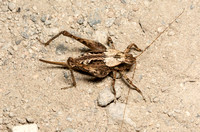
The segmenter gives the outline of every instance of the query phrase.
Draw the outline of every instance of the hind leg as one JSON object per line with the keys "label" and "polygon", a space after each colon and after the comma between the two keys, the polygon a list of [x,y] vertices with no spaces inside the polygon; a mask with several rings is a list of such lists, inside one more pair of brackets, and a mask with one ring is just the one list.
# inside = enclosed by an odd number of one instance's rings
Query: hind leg
{"label": "hind leg", "polygon": [[99,52],[103,52],[106,51],[106,47],[102,44],[96,41],[85,39],[78,37],[74,35],[73,35],[67,31],[62,31],[56,35],[46,42],[44,43],[45,42],[41,42],[41,40],[37,38],[36,38],[40,43],[45,45],[45,46],[49,45],[49,43],[61,35],[63,35],[74,39],[78,41],[83,44],[89,48],[93,51]]}

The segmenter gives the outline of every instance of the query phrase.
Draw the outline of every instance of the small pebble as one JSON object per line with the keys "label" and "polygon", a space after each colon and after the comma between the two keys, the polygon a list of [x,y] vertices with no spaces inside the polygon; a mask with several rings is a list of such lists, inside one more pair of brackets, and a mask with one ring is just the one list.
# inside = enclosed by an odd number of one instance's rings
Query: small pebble
{"label": "small pebble", "polygon": [[45,25],[51,25],[51,21],[49,20],[47,20],[43,23],[45,23]]}
{"label": "small pebble", "polygon": [[112,26],[115,20],[115,18],[108,18],[106,22],[107,23],[105,23],[107,28]]}
{"label": "small pebble", "polygon": [[120,3],[126,4],[126,0],[119,0],[122,2]]}
{"label": "small pebble", "polygon": [[[116,102],[118,103],[113,103],[109,106],[108,111],[110,117],[113,117],[111,118],[117,121],[121,121],[123,120],[127,123],[135,127],[136,127],[135,121],[134,123],[129,117],[130,113],[130,111],[127,107],[126,109],[126,112],[124,116],[123,116],[125,107],[126,104],[120,103]],[[124,117],[124,120],[123,118]]]}
{"label": "small pebble", "polygon": [[26,120],[21,118],[17,118],[18,123],[23,124],[27,123],[26,122]]}
{"label": "small pebble", "polygon": [[67,80],[68,78],[69,77],[67,72],[66,71],[62,72],[64,73],[64,76]]}
{"label": "small pebble", "polygon": [[31,7],[34,8],[32,9],[36,11],[37,9],[37,7],[36,6]]}
{"label": "small pebble", "polygon": [[10,118],[13,118],[14,117],[14,113],[12,112],[10,112],[9,115]]}
{"label": "small pebble", "polygon": [[156,128],[160,128],[160,124],[156,124]]}
{"label": "small pebble", "polygon": [[20,44],[22,40],[16,40],[15,43],[17,45],[19,45]]}
{"label": "small pebble", "polygon": [[42,15],[41,19],[39,19],[43,22],[45,22],[47,18],[47,16],[46,15]]}
{"label": "small pebble", "polygon": [[192,115],[187,111],[185,112],[187,116],[188,116]]}
{"label": "small pebble", "polygon": [[95,13],[94,15],[90,17],[88,22],[91,27],[93,27],[93,26],[98,24],[101,23],[101,19],[98,14],[99,13]]}
{"label": "small pebble", "polygon": [[31,15],[30,18],[34,23],[38,20],[37,19],[35,15]]}
{"label": "small pebble", "polygon": [[31,117],[26,117],[26,121],[29,123],[34,123],[34,119]]}
{"label": "small pebble", "polygon": [[64,132],[75,132],[75,130],[71,128],[68,128],[63,131]]}
{"label": "small pebble", "polygon": [[159,102],[159,98],[155,97],[153,100],[154,103],[158,103]]}
{"label": "small pebble", "polygon": [[8,5],[8,9],[12,11],[16,8],[16,5],[12,2],[11,1]]}
{"label": "small pebble", "polygon": [[81,16],[77,21],[78,24],[81,25],[84,23],[84,18]]}
{"label": "small pebble", "polygon": [[175,32],[173,31],[169,31],[168,34],[168,36],[174,36],[175,34]]}
{"label": "small pebble", "polygon": [[192,4],[190,7],[191,10],[194,9],[195,6]]}
{"label": "small pebble", "polygon": [[30,124],[26,125],[14,126],[11,131],[12,132],[38,132],[38,128],[37,124]]}
{"label": "small pebble", "polygon": [[162,27],[160,27],[156,30],[160,33],[165,29]]}
{"label": "small pebble", "polygon": [[69,117],[66,118],[67,121],[72,122],[73,119]]}
{"label": "small pebble", "polygon": [[57,113],[58,115],[62,115],[64,113],[62,111],[58,111]]}
{"label": "small pebble", "polygon": [[15,45],[11,47],[14,49],[12,50],[17,51],[18,49],[17,45]]}
{"label": "small pebble", "polygon": [[25,32],[21,32],[21,36],[26,39],[30,38],[29,37],[29,35]]}
{"label": "small pebble", "polygon": [[92,89],[88,89],[88,93],[91,94],[93,93],[93,90]]}

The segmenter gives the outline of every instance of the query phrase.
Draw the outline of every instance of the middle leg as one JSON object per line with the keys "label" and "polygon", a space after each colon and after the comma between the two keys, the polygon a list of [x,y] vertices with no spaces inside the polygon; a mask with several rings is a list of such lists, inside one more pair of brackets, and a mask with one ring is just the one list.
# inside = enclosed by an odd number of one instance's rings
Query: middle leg
{"label": "middle leg", "polygon": [[115,87],[116,75],[116,71],[111,72],[113,73],[113,78],[112,76],[113,80],[112,85],[112,89],[111,90],[114,95],[114,102],[115,104],[117,99],[116,96],[116,91]]}
{"label": "middle leg", "polygon": [[67,61],[68,67],[71,73],[72,83],[72,85],[68,87],[61,88],[62,90],[67,89],[72,87],[76,87],[76,80],[75,79],[73,70],[71,65],[70,62],[72,58],[70,57]]}

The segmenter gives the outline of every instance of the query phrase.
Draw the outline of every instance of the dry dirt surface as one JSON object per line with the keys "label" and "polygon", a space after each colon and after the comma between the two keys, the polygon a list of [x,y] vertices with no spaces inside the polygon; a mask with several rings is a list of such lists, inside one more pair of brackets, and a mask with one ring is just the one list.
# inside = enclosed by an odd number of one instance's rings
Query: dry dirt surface
{"label": "dry dirt surface", "polygon": [[[124,108],[129,87],[120,79],[117,80],[115,85],[122,88],[121,97],[118,99],[116,104],[112,103],[104,107],[99,106],[97,100],[100,92],[106,88],[111,88],[112,78],[108,77],[102,80],[96,80],[89,76],[75,71],[75,76],[77,83],[77,87],[64,90],[60,89],[71,84],[71,78],[69,70],[40,62],[40,58],[57,61],[65,62],[68,57],[76,57],[87,51],[87,48],[75,40],[62,36],[54,41],[48,46],[41,45],[35,38],[38,37],[45,42],[60,31],[66,30],[77,36],[98,41],[105,44],[108,35],[113,39],[116,48],[122,51],[130,44],[134,42],[139,48],[143,49],[156,38],[157,35],[179,14],[185,9],[184,13],[180,16],[160,38],[143,54],[137,60],[137,68],[135,74],[134,83],[143,93],[147,101],[143,102],[142,96],[132,89],[129,95],[125,119],[121,131],[126,132],[194,132],[200,131],[200,81],[199,77],[200,73],[200,0],[99,0],[0,0],[0,96],[1,102],[0,107],[1,111],[0,118],[0,131],[5,132],[13,128],[13,126],[23,125],[32,123],[36,124],[40,132],[115,132],[120,130]],[[133,69],[126,73],[129,78],[133,75]],[[133,51],[133,55],[138,54]]]}

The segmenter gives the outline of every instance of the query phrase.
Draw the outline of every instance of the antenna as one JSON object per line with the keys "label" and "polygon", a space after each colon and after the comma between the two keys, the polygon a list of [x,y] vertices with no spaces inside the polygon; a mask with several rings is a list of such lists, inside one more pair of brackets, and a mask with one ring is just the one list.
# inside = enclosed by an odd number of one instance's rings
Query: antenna
{"label": "antenna", "polygon": [[136,58],[143,54],[152,44],[154,44],[155,41],[168,29],[175,21],[177,19],[182,15],[185,9],[183,9],[183,11],[177,16],[176,17],[172,22],[170,22],[168,26],[160,33],[158,35],[145,49],[138,55],[134,58]]}

